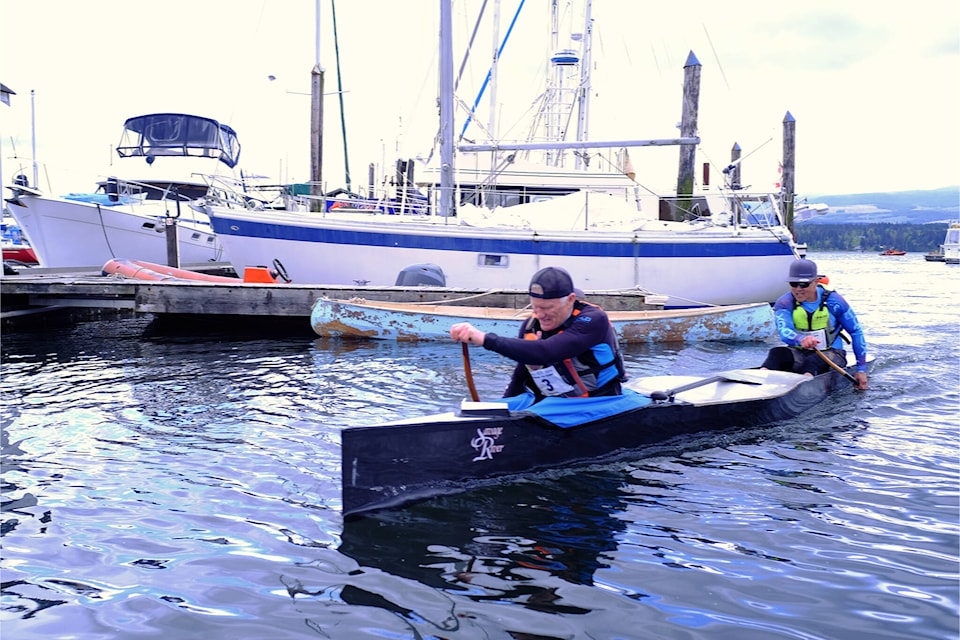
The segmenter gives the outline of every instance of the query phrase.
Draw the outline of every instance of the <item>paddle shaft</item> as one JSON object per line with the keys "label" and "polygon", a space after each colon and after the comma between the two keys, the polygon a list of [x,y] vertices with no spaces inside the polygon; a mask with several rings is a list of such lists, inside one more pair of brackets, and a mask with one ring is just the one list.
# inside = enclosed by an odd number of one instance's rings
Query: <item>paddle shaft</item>
{"label": "paddle shaft", "polygon": [[673,398],[676,394],[710,384],[716,382],[724,381],[737,382],[747,384],[762,384],[758,381],[743,378],[739,378],[728,375],[716,375],[696,381],[671,389],[664,391],[655,391],[650,394],[651,399],[661,401]]}
{"label": "paddle shaft", "polygon": [[475,388],[469,356],[469,348],[467,342],[461,342],[464,369],[467,383],[470,392],[471,398],[474,402],[479,402],[479,396]]}
{"label": "paddle shaft", "polygon": [[832,361],[821,351],[817,348],[816,352],[818,356],[826,362],[829,366],[852,382],[854,384],[859,386],[859,384],[855,377]]}

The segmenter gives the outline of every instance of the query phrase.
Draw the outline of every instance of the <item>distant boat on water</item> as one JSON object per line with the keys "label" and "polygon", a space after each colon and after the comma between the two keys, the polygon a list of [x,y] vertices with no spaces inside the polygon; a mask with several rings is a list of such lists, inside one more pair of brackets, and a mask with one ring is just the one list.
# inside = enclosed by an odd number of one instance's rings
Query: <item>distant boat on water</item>
{"label": "distant boat on water", "polygon": [[950,224],[946,232],[944,242],[942,246],[944,253],[944,262],[947,264],[960,264],[960,222],[955,222]]}
{"label": "distant boat on water", "polygon": [[878,254],[884,256],[901,256],[906,255],[907,252],[905,251],[894,249],[886,249]]}

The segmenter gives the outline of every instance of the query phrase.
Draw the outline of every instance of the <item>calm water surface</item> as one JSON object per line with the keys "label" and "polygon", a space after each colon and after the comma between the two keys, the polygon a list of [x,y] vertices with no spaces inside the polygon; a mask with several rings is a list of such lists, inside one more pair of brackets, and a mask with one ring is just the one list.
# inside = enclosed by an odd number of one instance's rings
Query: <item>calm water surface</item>
{"label": "calm water surface", "polygon": [[[866,394],[844,391],[800,419],[768,428],[693,438],[619,462],[541,474],[346,523],[339,516],[339,432],[343,427],[447,410],[467,394],[457,346],[324,341],[305,337],[157,333],[149,318],[87,322],[56,331],[6,333],[2,338],[2,611],[0,629],[9,638],[457,638],[499,639],[730,638],[742,639],[957,638],[958,626],[958,422],[960,269],[910,255],[898,258],[859,254],[812,254],[858,312],[878,361]],[[631,347],[626,357],[632,375],[707,371],[759,364],[769,344]],[[494,354],[473,350],[473,366],[481,396],[498,397],[511,365]]]}

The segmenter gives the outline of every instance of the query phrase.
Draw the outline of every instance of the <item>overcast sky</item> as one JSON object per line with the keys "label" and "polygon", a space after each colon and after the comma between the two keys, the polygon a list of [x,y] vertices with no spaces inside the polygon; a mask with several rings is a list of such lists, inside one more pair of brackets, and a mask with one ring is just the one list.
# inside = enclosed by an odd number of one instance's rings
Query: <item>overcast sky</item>
{"label": "overcast sky", "polygon": [[[797,192],[813,195],[937,188],[960,183],[960,3],[931,0],[879,4],[870,0],[816,0],[776,4],[765,0],[665,2],[594,0],[594,70],[589,138],[599,140],[675,137],[681,110],[683,64],[692,50],[702,64],[698,161],[724,167],[735,142],[743,149],[743,181],[761,189],[774,189],[782,146],[783,119],[789,111],[797,121]],[[281,180],[305,180],[309,177],[310,71],[316,61],[316,0],[87,0],[0,0],[0,81],[16,92],[9,107],[0,105],[4,183],[31,158],[31,89],[34,93],[40,186],[60,193],[85,190],[105,174],[125,118],[150,112],[182,111],[226,121],[238,130],[245,170]],[[366,183],[367,165],[429,153],[438,120],[436,107],[439,0],[341,0],[336,4],[349,159],[354,189]],[[503,138],[525,138],[532,103],[543,86],[548,47],[548,0],[527,0],[501,58],[498,127]],[[329,190],[345,184],[330,0],[321,0],[320,61],[326,73],[324,177]],[[678,149],[638,149],[631,153],[640,182],[656,188],[675,188]],[[473,63],[461,82],[460,99],[473,103],[490,62],[493,36],[486,26],[475,39]],[[455,68],[459,63],[482,0],[454,1]],[[501,1],[501,38],[520,0]]]}

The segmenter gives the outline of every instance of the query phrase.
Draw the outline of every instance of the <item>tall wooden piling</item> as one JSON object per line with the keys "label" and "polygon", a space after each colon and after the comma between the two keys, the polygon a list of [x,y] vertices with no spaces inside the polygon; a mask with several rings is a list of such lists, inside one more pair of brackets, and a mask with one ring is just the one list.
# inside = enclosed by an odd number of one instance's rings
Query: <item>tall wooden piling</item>
{"label": "tall wooden piling", "polygon": [[735,142],[731,150],[731,161],[730,165],[732,168],[730,172],[730,188],[733,190],[738,190],[742,188],[741,175],[741,160],[742,150],[739,144]]}
{"label": "tall wooden piling", "polygon": [[178,231],[178,220],[181,214],[181,206],[180,195],[175,189],[172,195],[176,198],[176,213],[172,214],[168,211],[164,219],[165,225],[165,239],[167,262],[167,266],[175,268],[180,268],[179,244]]}
{"label": "tall wooden piling", "polygon": [[796,239],[796,234],[794,228],[795,171],[796,120],[788,110],[783,121],[783,143],[781,189],[781,207],[784,217],[784,222]]}
{"label": "tall wooden piling", "polygon": [[166,246],[167,266],[176,268],[180,268],[177,222],[176,218],[168,215],[165,219],[165,234]]}
{"label": "tall wooden piling", "polygon": [[323,105],[324,71],[318,63],[312,70],[311,75],[312,81],[311,94],[312,98],[311,127],[311,176],[310,180],[311,210],[316,211],[322,210],[323,204],[322,198],[323,194],[322,176],[323,122]]}
{"label": "tall wooden piling", "polygon": [[[682,104],[681,137],[695,137],[697,133],[697,126],[701,73],[702,65],[691,50],[684,66],[683,105]],[[671,216],[673,220],[681,220],[684,212],[691,209],[695,171],[696,145],[680,145],[677,194],[678,198],[678,207],[671,210]]]}

